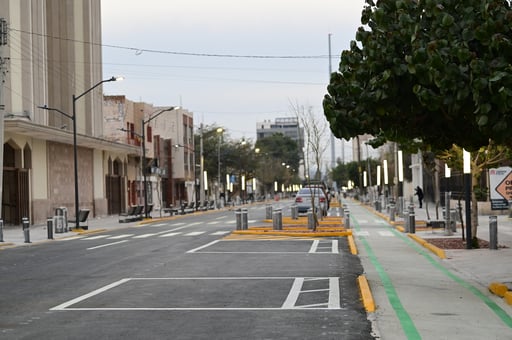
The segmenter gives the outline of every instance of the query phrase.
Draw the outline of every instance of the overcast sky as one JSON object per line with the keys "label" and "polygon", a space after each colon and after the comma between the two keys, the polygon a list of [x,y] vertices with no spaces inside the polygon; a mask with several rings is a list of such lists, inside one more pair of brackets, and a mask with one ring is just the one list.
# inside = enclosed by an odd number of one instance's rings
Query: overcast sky
{"label": "overcast sky", "polygon": [[329,78],[328,37],[331,33],[332,69],[336,71],[341,51],[347,49],[359,26],[364,0],[148,0],[144,1],[102,0],[102,16],[104,77],[123,74],[125,81],[104,85],[104,93],[112,95],[126,95],[129,100],[147,102],[159,106],[179,105],[194,113],[195,123],[215,124],[226,128],[232,138],[248,138],[254,141],[256,136],[256,123],[268,119],[294,116],[290,102],[312,107],[317,114],[323,117],[321,104]]}

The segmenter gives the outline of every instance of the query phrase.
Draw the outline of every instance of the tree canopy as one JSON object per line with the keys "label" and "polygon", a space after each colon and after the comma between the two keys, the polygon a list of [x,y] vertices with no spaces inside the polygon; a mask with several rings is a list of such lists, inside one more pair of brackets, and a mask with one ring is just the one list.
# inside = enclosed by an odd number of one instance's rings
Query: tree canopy
{"label": "tree canopy", "polygon": [[359,28],[349,50],[342,52],[338,72],[332,74],[323,103],[325,115],[335,136],[347,139],[362,134],[369,133],[376,137],[374,146],[393,141],[405,144],[418,139],[427,147],[436,150],[449,149],[454,143],[469,150],[475,150],[493,140],[499,144],[512,145],[509,131],[512,127],[512,13],[509,2],[505,0],[413,0],[379,1],[367,0],[360,20],[365,27]]}

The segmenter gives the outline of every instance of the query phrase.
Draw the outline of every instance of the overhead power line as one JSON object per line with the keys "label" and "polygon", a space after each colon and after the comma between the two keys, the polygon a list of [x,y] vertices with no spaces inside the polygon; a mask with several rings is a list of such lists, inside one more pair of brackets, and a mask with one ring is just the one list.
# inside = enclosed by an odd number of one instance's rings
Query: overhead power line
{"label": "overhead power line", "polygon": [[88,44],[98,46],[132,51],[137,54],[146,53],[177,55],[185,56],[204,57],[227,58],[265,59],[324,59],[329,57],[326,55],[254,55],[224,54],[187,52],[179,51],[170,51],[154,49],[149,49],[117,45],[103,44],[72,39],[52,36],[39,33],[26,31],[12,28],[10,30],[32,35],[76,43]]}

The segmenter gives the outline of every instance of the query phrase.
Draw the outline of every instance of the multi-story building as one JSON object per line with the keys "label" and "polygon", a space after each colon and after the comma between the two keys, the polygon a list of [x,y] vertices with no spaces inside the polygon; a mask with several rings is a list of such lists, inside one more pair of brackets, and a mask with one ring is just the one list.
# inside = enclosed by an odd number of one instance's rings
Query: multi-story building
{"label": "multi-story building", "polygon": [[257,139],[261,139],[272,135],[278,133],[280,133],[296,141],[301,151],[304,146],[304,128],[300,126],[298,118],[294,117],[285,117],[283,118],[276,118],[273,122],[270,120],[265,120],[265,121],[256,123]]}
{"label": "multi-story building", "polygon": [[[144,191],[144,170],[146,177],[147,203],[152,204],[155,211],[170,205],[176,206],[185,201],[194,201],[194,168],[193,114],[186,110],[179,108],[168,111],[169,107],[156,107],[147,103],[130,101],[123,96],[104,96],[104,122],[105,138],[118,143],[125,143],[135,146],[134,152],[128,155],[126,162],[127,166],[126,177],[120,186],[126,188],[126,193],[122,209],[131,205],[143,205],[146,198]],[[142,131],[142,121],[146,130]],[[142,160],[144,154],[146,158],[144,163]],[[117,213],[113,209],[110,213]],[[141,148],[145,145],[145,151]]]}
{"label": "multi-story building", "polygon": [[[0,19],[4,19],[7,26],[7,42],[0,47],[0,56],[4,73],[0,72],[0,103],[0,126],[4,124],[2,166],[2,217],[5,224],[19,224],[22,217],[29,217],[32,223],[42,223],[59,207],[66,207],[70,218],[75,216],[73,117],[76,124],[78,169],[78,187],[80,208],[89,208],[92,215],[103,215],[121,210],[124,190],[114,188],[120,181],[112,178],[127,176],[129,156],[137,152],[137,146],[104,139],[102,105],[103,107],[101,56],[101,33],[100,0],[76,1],[56,0],[51,1],[0,1]],[[38,107],[43,105],[56,110],[45,110]]]}

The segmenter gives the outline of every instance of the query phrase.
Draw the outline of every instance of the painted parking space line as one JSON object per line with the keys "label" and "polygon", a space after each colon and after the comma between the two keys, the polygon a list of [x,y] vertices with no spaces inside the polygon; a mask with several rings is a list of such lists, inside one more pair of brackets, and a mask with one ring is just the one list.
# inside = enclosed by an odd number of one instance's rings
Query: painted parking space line
{"label": "painted parking space line", "polygon": [[[341,309],[339,282],[339,277],[176,277],[148,277],[146,278],[125,278],[50,308],[51,311],[201,311],[266,310],[316,310]],[[148,289],[146,283],[150,283],[157,290],[183,287],[183,281],[190,281],[190,284],[185,284],[188,296],[183,299],[175,297],[184,295],[178,292],[176,296],[164,301],[158,305],[144,298],[132,302],[133,307],[128,304],[122,304],[126,307],[116,307],[126,294],[137,297],[137,292]],[[262,301],[259,294],[254,294],[251,299],[242,303],[235,296],[242,294],[247,285],[248,281],[262,281],[256,285],[264,291],[266,286],[270,285],[282,294],[282,299],[275,299],[271,301]],[[226,299],[218,303],[208,304],[207,300],[200,296],[214,291],[218,291],[219,287],[229,287],[230,294],[224,295]],[[112,293],[118,298],[110,306],[100,302],[101,307],[98,307],[98,301],[104,301],[101,295]],[[307,300],[300,298],[307,295]],[[148,307],[143,305],[148,303]]]}

